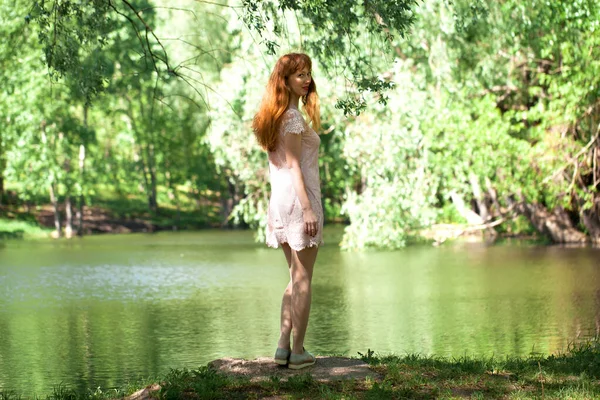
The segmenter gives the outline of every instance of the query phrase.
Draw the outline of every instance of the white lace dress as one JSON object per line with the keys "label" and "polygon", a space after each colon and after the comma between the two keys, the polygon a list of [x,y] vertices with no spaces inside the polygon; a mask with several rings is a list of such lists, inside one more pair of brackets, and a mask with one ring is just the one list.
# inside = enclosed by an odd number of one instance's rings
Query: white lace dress
{"label": "white lace dress", "polygon": [[[293,250],[299,251],[307,247],[318,246],[324,243],[322,238],[323,222],[324,218],[322,206],[318,165],[318,154],[320,143],[320,138],[316,133],[305,121],[300,111],[294,108],[290,108],[284,113],[280,129],[280,138],[276,150],[268,153],[271,188],[271,195],[269,203],[266,236],[266,242],[268,246],[278,248],[280,244],[287,242]],[[312,208],[318,219],[318,232],[313,238],[305,233],[302,207],[296,194],[292,182],[292,177],[286,163],[285,152],[283,146],[283,137],[288,134],[295,134],[302,135],[302,145],[300,163],[306,189]]]}

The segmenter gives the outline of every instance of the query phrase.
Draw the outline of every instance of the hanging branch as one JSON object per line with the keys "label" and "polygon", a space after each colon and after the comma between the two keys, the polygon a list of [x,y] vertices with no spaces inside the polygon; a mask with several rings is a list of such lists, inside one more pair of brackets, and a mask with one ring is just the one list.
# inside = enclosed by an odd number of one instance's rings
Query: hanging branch
{"label": "hanging branch", "polygon": [[[146,48],[150,54],[156,73],[160,76],[160,72],[156,63],[154,59],[157,59],[165,64],[168,73],[172,74],[177,76],[177,73],[169,64],[167,52],[165,48],[160,40],[156,35],[153,30],[144,19],[132,4],[127,0],[120,0],[130,9],[131,9],[138,19],[145,27],[145,32]],[[155,41],[161,48],[164,54],[164,58],[159,57],[156,53],[152,51],[152,47],[148,35],[151,35]],[[135,25],[131,18],[126,18],[134,25]],[[123,15],[122,12],[118,14]],[[116,8],[112,8],[116,11]]]}

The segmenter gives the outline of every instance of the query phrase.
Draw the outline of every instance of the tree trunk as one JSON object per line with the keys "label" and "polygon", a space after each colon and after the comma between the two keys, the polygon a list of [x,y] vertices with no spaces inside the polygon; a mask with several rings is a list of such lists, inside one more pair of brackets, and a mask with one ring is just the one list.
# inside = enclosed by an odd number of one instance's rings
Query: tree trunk
{"label": "tree trunk", "polygon": [[530,221],[537,231],[549,237],[555,243],[585,243],[588,239],[584,233],[577,230],[573,224],[565,210],[561,207],[556,207],[551,213],[543,205],[535,203],[528,203],[522,200],[515,208],[518,213],[524,216]]}
{"label": "tree trunk", "polygon": [[3,176],[5,168],[5,163],[0,154],[0,205],[4,204],[3,203],[5,193],[4,190],[4,176]]}
{"label": "tree trunk", "polygon": [[476,202],[479,214],[484,222],[490,220],[490,214],[487,206],[485,202],[485,199],[480,186],[477,176],[473,172],[469,172],[469,179],[474,197],[475,202]]}
{"label": "tree trunk", "polygon": [[[168,163],[165,163],[165,179],[170,195],[170,199],[171,197],[175,201],[177,213],[176,218],[177,223],[179,223],[181,219],[181,211],[179,198],[178,194],[177,189],[173,184],[169,170],[169,166]],[[176,229],[176,226],[173,226],[173,229]]]}
{"label": "tree trunk", "polygon": [[145,186],[145,190],[148,202],[148,206],[152,214],[155,215],[157,211],[158,207],[157,202],[157,189],[156,187],[157,183],[155,171],[152,166],[151,153],[149,149],[150,144],[143,146],[143,152],[140,152],[141,157],[140,158],[142,165],[142,170],[144,177]]}
{"label": "tree trunk", "polygon": [[[84,196],[85,180],[85,169],[86,149],[84,144],[82,142],[79,149],[79,175],[81,191],[78,199],[77,222],[77,235],[81,237],[83,234],[83,211],[85,200]],[[88,106],[84,104],[83,122],[86,129],[88,126]],[[116,183],[118,187],[118,183],[116,182]]]}
{"label": "tree trunk", "polygon": [[358,182],[356,183],[355,188],[355,192],[359,195],[363,193],[366,190],[368,182],[367,181],[367,174],[366,167],[363,167],[361,170],[360,178]]}
{"label": "tree trunk", "polygon": [[157,198],[157,184],[156,173],[153,167],[149,167],[150,179],[150,189],[149,206],[151,210],[154,214],[156,214],[158,209]]}
{"label": "tree trunk", "polygon": [[155,161],[153,148],[154,126],[152,122],[154,115],[154,102],[155,100],[153,96],[149,96],[150,102],[150,111],[149,115],[144,115],[144,105],[143,100],[144,96],[140,96],[140,109],[142,116],[142,120],[149,118],[150,122],[149,129],[144,130],[147,134],[146,146],[144,147],[146,154],[146,163],[150,180],[150,184],[148,196],[148,201],[150,210],[153,215],[156,215],[158,207],[157,202],[157,187]]}
{"label": "tree trunk", "polygon": [[81,191],[78,200],[78,206],[76,218],[77,218],[77,235],[81,237],[83,234],[83,211],[85,200],[83,193],[83,189],[85,186],[84,178],[85,180],[85,156],[86,158],[85,146],[82,144],[80,145],[79,158],[80,179]]}
{"label": "tree trunk", "polygon": [[222,215],[223,217],[221,225],[223,227],[227,226],[230,216],[234,208],[239,204],[240,198],[238,194],[240,191],[237,184],[236,180],[234,179],[231,171],[227,171],[230,176],[226,178],[227,190],[221,190],[221,195]]}
{"label": "tree trunk", "polygon": [[498,200],[498,195],[489,178],[487,176],[485,180],[486,182],[486,187],[489,195],[492,201],[493,206],[495,210],[495,216],[499,216],[503,214],[502,213],[501,207]]}
{"label": "tree trunk", "polygon": [[56,232],[55,234],[57,238],[61,237],[62,233],[61,225],[60,216],[57,197],[56,198],[55,184],[51,183],[49,186],[50,197],[53,208],[54,214],[54,223]]}
{"label": "tree trunk", "polygon": [[222,191],[222,207],[223,211],[222,228],[228,225],[229,218],[233,209],[235,205],[234,203],[235,187],[227,177],[226,181],[227,185],[227,191]]}
{"label": "tree trunk", "polygon": [[582,214],[582,218],[584,225],[589,233],[591,241],[596,244],[600,244],[600,204],[597,202],[591,209],[585,210]]}
{"label": "tree trunk", "polygon": [[174,193],[176,205],[176,209],[177,213],[176,216],[176,220],[178,224],[181,222],[181,209],[179,196],[177,190],[178,189],[174,189]]}
{"label": "tree trunk", "polygon": [[158,209],[157,198],[157,187],[156,166],[154,150],[153,145],[149,144],[147,147],[148,155],[148,166],[150,177],[151,189],[150,193],[151,197],[150,198],[150,207],[152,211],[156,214]]}
{"label": "tree trunk", "polygon": [[593,205],[590,209],[583,211],[582,216],[583,222],[590,235],[591,241],[596,244],[600,244],[600,194],[598,194],[600,183],[600,146],[595,146],[592,153],[592,168],[593,172],[592,177],[592,185],[596,192],[593,198]]}
{"label": "tree trunk", "polygon": [[141,174],[142,172],[143,182],[143,189],[146,195],[148,201],[149,207],[150,205],[150,196],[148,195],[148,191],[150,186],[149,180],[148,182],[147,168],[143,152],[142,145],[140,145],[139,159]]}
{"label": "tree trunk", "polygon": [[65,214],[66,218],[65,227],[65,237],[67,238],[71,238],[73,234],[73,223],[72,225],[73,219],[73,211],[72,206],[71,197],[68,193],[65,199]]}
{"label": "tree trunk", "polygon": [[230,209],[228,200],[225,194],[225,191],[221,191],[221,228],[223,228],[227,226],[228,222],[228,218],[230,213]]}
{"label": "tree trunk", "polygon": [[450,194],[451,199],[457,210],[460,215],[466,220],[468,224],[473,225],[481,225],[485,223],[484,219],[480,215],[476,213],[466,206],[465,202],[454,190]]}
{"label": "tree trunk", "polygon": [[4,157],[4,150],[2,146],[2,141],[1,130],[0,133],[0,205],[4,204],[3,203],[4,195],[4,173],[6,166],[6,161]]}
{"label": "tree trunk", "polygon": [[[151,151],[150,152],[148,141],[142,139],[138,125],[133,117],[133,111],[128,116],[132,126],[132,130],[134,133],[136,142],[138,143],[139,149],[139,156],[142,174],[144,181],[144,190],[146,194],[150,211],[155,215],[158,208],[157,200],[156,177]],[[143,121],[144,115],[144,105],[142,100],[143,96],[139,95],[139,100],[140,110]],[[126,98],[132,111],[133,108],[132,101],[127,96]],[[147,178],[149,174],[150,179]]]}
{"label": "tree trunk", "polygon": [[203,197],[202,199],[201,191],[199,187],[195,181],[190,188],[190,192],[192,193],[197,208],[200,212],[204,212]]}

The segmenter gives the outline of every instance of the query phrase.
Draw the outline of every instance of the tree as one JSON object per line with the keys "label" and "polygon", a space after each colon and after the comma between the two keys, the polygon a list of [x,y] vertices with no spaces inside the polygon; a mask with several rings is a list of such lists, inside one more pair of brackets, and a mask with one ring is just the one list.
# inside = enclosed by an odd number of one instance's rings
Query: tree
{"label": "tree", "polygon": [[[424,225],[426,221],[412,218],[426,214],[430,209],[444,210],[451,202],[471,204],[479,225],[497,226],[517,215],[525,216],[534,228],[558,242],[585,240],[584,229],[596,240],[598,182],[593,150],[598,144],[596,115],[597,89],[592,76],[598,69],[596,52],[598,35],[590,33],[599,10],[595,3],[584,1],[567,5],[562,2],[504,3],[427,1],[417,11],[419,16],[410,37],[396,42],[399,68],[391,72],[391,80],[405,85],[390,93],[389,106],[395,113],[374,120],[366,116],[357,119],[359,126],[345,143],[348,149],[360,152],[351,158],[358,160],[355,167],[366,172],[366,190],[353,194],[347,208],[351,221],[345,241],[346,245],[361,247],[367,245],[394,247],[403,244],[402,239]],[[426,181],[433,186],[433,196],[423,196],[420,184],[402,186],[398,177],[406,174],[402,166],[424,165]],[[403,121],[389,129],[384,152],[372,135],[355,133],[373,131],[390,119],[397,119],[405,110],[413,121]],[[395,131],[408,129],[417,131],[419,145],[406,155],[407,145],[395,137]],[[397,219],[393,217],[398,209],[422,199],[421,205]],[[373,147],[380,150],[376,156],[368,156]],[[384,156],[389,152],[399,154],[401,158]],[[395,202],[381,203],[391,195]],[[399,165],[389,164],[394,159]],[[417,166],[408,171],[419,171]]]}
{"label": "tree", "polygon": [[[243,0],[241,6],[221,4],[234,10],[241,8],[241,17],[246,25],[259,34],[268,54],[274,54],[280,38],[288,38],[290,34],[301,34],[301,46],[312,52],[328,71],[345,76],[350,80],[352,97],[338,101],[338,105],[345,113],[362,111],[365,105],[362,93],[370,91],[380,92],[390,88],[390,84],[380,78],[372,65],[375,57],[385,54],[377,51],[385,48],[394,35],[404,35],[414,18],[411,10],[417,0],[382,0],[355,2],[350,8],[347,1],[338,0],[329,2],[313,1],[300,2],[284,0],[279,2]],[[101,64],[94,70],[88,69],[83,61],[89,54],[101,53],[108,41],[116,21],[126,22],[139,42],[138,51],[146,65],[151,67],[161,80],[174,75],[186,81],[185,62],[175,65],[169,57],[162,40],[154,33],[152,16],[154,7],[148,1],[97,0],[87,3],[69,0],[52,0],[43,2],[34,2],[32,10],[26,17],[26,21],[35,21],[40,27],[39,38],[44,50],[45,60],[56,79],[69,75],[78,77],[81,91],[89,101],[104,89],[104,83],[110,76],[110,72]],[[369,54],[355,45],[356,39],[365,35],[370,38]],[[298,21],[295,32],[288,31],[287,21],[294,14]]]}

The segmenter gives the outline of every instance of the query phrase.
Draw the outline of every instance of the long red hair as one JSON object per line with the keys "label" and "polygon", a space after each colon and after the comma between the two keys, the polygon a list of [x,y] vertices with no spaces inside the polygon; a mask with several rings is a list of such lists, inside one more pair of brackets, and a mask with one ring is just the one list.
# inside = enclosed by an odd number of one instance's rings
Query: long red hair
{"label": "long red hair", "polygon": [[[270,76],[260,108],[253,120],[252,127],[255,135],[260,146],[267,151],[275,151],[278,141],[278,132],[283,115],[289,105],[290,99],[290,89],[287,83],[287,78],[298,71],[306,67],[311,71],[312,67],[311,59],[306,54],[298,53],[290,53],[279,58]],[[312,122],[313,129],[318,132],[320,128],[320,115],[319,104],[315,81],[312,78],[307,94],[302,97],[303,107]]]}

